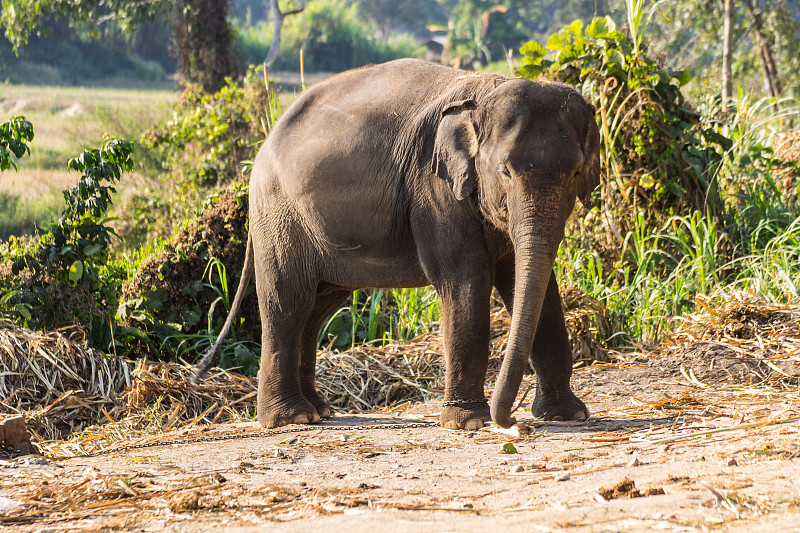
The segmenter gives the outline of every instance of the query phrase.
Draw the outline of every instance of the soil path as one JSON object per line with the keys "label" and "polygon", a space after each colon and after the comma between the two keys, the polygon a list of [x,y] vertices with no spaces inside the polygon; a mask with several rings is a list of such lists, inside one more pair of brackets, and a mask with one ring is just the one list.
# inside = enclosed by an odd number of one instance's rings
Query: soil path
{"label": "soil path", "polygon": [[[374,429],[369,424],[410,420],[435,420],[440,403],[417,404],[386,415],[370,413],[340,415],[310,431],[266,435],[255,438],[156,447],[116,452],[97,458],[50,459],[42,466],[30,460],[3,461],[0,473],[0,517],[3,530],[40,533],[70,531],[210,531],[241,532],[272,531],[381,532],[408,531],[696,531],[800,531],[800,391],[784,391],[728,381],[709,385],[716,377],[708,371],[698,377],[708,361],[685,359],[678,362],[653,359],[622,365],[597,365],[576,371],[574,387],[595,414],[587,423],[532,423],[533,434],[517,437],[485,429],[478,432],[450,431],[437,427]],[[237,424],[170,433],[149,440],[232,435],[257,431],[256,424]],[[510,448],[511,441],[517,453],[497,453]],[[343,428],[367,424],[361,431]]]}

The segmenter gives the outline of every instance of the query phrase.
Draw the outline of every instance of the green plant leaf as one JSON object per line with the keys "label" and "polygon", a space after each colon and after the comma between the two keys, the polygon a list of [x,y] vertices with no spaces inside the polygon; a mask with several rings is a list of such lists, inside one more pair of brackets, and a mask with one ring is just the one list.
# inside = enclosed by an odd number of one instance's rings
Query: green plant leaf
{"label": "green plant leaf", "polygon": [[618,49],[614,48],[609,50],[606,56],[608,64],[612,64],[617,65],[620,67],[625,67],[625,58],[623,54]]}
{"label": "green plant leaf", "polygon": [[83,276],[84,268],[83,261],[78,260],[73,262],[69,269],[68,276],[69,280],[74,284],[76,284],[80,281]]}
{"label": "green plant leaf", "polygon": [[88,245],[84,247],[83,252],[85,256],[89,256],[93,255],[99,251],[102,247],[102,245],[98,243]]}
{"label": "green plant leaf", "polygon": [[542,58],[547,55],[548,51],[544,46],[535,41],[529,41],[520,48],[520,53],[532,62],[527,64],[539,64]]}
{"label": "green plant leaf", "polygon": [[29,309],[27,308],[29,307],[24,304],[16,304],[15,306],[14,304],[14,309],[28,321],[32,319],[32,316]]}
{"label": "green plant leaf", "polygon": [[616,26],[613,20],[608,16],[604,17],[595,17],[590,24],[586,27],[585,34],[590,37],[596,39],[608,39],[616,36]]}
{"label": "green plant leaf", "polygon": [[685,86],[689,82],[691,78],[691,73],[687,70],[681,70],[672,73],[672,77],[678,81],[680,87]]}
{"label": "green plant leaf", "polygon": [[498,453],[503,454],[517,454],[518,452],[514,444],[515,443],[508,441],[510,442],[505,442]]}
{"label": "green plant leaf", "polygon": [[547,48],[553,51],[559,51],[563,48],[568,45],[572,42],[572,38],[569,32],[565,30],[562,30],[558,32],[551,35],[548,39],[546,43]]}

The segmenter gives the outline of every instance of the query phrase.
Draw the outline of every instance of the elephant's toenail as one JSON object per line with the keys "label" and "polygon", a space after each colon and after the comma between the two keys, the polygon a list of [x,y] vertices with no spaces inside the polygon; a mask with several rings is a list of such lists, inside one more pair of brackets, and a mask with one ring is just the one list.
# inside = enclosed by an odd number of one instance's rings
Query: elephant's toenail
{"label": "elephant's toenail", "polygon": [[480,429],[484,427],[484,421],[480,419],[469,419],[464,425],[464,429],[469,430],[476,430]]}
{"label": "elephant's toenail", "polygon": [[587,417],[585,411],[581,410],[574,414],[572,418],[574,420],[585,420]]}
{"label": "elephant's toenail", "polygon": [[300,414],[302,415],[297,415],[294,419],[293,424],[310,424],[318,421],[319,419],[318,415]]}
{"label": "elephant's toenail", "polygon": [[552,418],[553,421],[563,421],[564,419],[561,415],[557,415]]}
{"label": "elephant's toenail", "polygon": [[445,423],[444,428],[452,430],[456,430],[460,429],[456,421],[449,421]]}

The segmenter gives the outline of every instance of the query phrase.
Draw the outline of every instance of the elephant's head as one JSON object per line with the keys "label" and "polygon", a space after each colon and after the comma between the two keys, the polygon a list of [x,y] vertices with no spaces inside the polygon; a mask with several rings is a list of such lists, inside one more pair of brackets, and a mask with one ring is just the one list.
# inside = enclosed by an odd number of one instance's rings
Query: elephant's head
{"label": "elephant's head", "polygon": [[433,170],[436,175],[448,181],[456,198],[462,200],[477,191],[480,208],[485,218],[497,228],[508,233],[515,252],[515,281],[512,320],[506,353],[491,404],[493,422],[507,428],[515,423],[510,412],[530,354],[542,304],[559,245],[563,237],[565,224],[577,197],[587,207],[591,205],[591,194],[600,182],[599,133],[594,117],[594,107],[572,88],[560,84],[514,79],[501,84],[481,99],[457,101],[444,107],[434,146]]}

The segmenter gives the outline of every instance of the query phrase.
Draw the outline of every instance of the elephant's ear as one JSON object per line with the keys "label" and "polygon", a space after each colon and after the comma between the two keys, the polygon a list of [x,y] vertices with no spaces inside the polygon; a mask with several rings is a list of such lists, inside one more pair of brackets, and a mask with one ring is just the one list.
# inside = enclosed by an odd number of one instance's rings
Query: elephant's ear
{"label": "elephant's ear", "polygon": [[457,200],[463,200],[475,191],[477,184],[477,174],[475,164],[475,157],[478,147],[478,143],[476,133],[470,117],[470,111],[476,109],[476,102],[470,99],[451,103],[444,107],[437,131],[432,162],[432,172],[449,183]]}
{"label": "elephant's ear", "polygon": [[596,108],[591,104],[587,102],[586,121],[586,132],[584,136],[583,148],[585,164],[580,174],[579,180],[577,184],[577,195],[583,205],[587,208],[591,208],[592,204],[591,195],[600,183],[599,132],[595,119]]}

